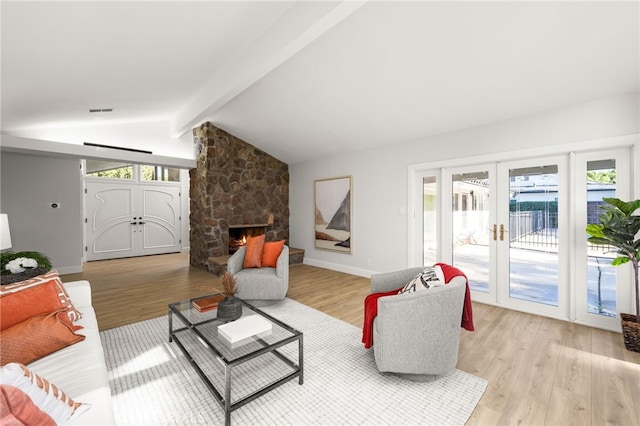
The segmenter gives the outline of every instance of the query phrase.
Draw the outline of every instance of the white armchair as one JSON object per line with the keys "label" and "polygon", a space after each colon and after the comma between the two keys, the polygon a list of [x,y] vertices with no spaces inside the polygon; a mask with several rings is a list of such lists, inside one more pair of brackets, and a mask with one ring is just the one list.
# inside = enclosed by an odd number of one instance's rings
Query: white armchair
{"label": "white armchair", "polygon": [[288,246],[284,245],[276,263],[276,268],[268,267],[242,269],[246,251],[246,247],[242,247],[229,258],[227,264],[227,271],[234,275],[237,285],[237,289],[236,296],[244,300],[251,301],[277,301],[285,298],[289,287],[289,250]]}
{"label": "white armchair", "polygon": [[[466,280],[465,276],[457,276],[449,281],[447,285],[416,292],[378,298],[377,315],[373,323],[373,345],[375,362],[379,371],[393,373],[414,381],[432,381],[452,371],[457,363],[459,336],[465,296]],[[402,287],[424,268],[419,267],[393,272],[373,275],[371,279],[372,293],[389,291]]]}

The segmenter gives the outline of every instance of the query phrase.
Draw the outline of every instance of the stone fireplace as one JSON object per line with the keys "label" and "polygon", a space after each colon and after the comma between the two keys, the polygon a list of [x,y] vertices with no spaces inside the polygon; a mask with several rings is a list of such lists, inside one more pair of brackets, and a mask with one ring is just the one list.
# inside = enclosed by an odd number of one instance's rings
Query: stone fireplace
{"label": "stone fireplace", "polygon": [[230,225],[228,230],[229,236],[229,245],[228,254],[232,254],[246,244],[247,238],[258,236],[265,234],[268,224],[245,224],[241,225]]}
{"label": "stone fireplace", "polygon": [[197,167],[190,170],[190,264],[201,269],[208,269],[208,258],[222,256],[230,254],[230,237],[237,240],[236,231],[243,227],[246,232],[258,232],[266,234],[266,241],[286,240],[288,245],[289,231],[289,178],[288,165],[265,153],[251,145],[209,123],[205,123],[193,131],[195,144],[200,152],[197,158]]}

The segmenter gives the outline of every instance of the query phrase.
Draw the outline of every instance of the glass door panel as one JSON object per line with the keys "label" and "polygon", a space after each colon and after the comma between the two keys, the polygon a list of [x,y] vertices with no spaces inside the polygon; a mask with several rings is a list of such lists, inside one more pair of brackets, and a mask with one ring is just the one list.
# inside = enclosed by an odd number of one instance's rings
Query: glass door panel
{"label": "glass door panel", "polygon": [[495,223],[491,184],[494,166],[490,166],[464,170],[459,169],[451,171],[449,175],[451,192],[451,238],[452,264],[464,271],[467,276],[471,290],[489,295],[494,293],[492,283],[492,279],[494,255],[492,253],[494,245],[493,223]]}
{"label": "glass door panel", "polygon": [[437,202],[437,180],[436,176],[425,176],[423,179],[423,252],[423,266],[430,266],[437,262],[438,219],[437,210],[438,203]]}
{"label": "glass door panel", "polygon": [[630,279],[630,268],[612,266],[611,261],[615,256],[610,247],[590,245],[587,241],[586,226],[590,223],[598,223],[604,197],[613,197],[628,200],[631,193],[631,172],[629,164],[631,154],[628,149],[620,149],[575,154],[576,204],[576,267],[575,271],[576,281],[576,320],[587,324],[619,331],[619,323],[618,312],[629,312],[631,299],[630,286],[621,284]]}
{"label": "glass door panel", "polygon": [[[611,247],[587,244],[587,313],[616,318],[616,274],[615,267],[610,264],[615,256]],[[610,160],[590,161],[586,163],[587,168],[586,179],[587,224],[598,223],[598,218],[602,212],[600,206],[604,205],[603,197],[616,197],[616,175],[615,158]]]}
{"label": "glass door panel", "polygon": [[[503,238],[509,243],[509,297],[558,307],[559,274],[558,269],[558,204],[559,184],[557,164],[541,167],[529,167],[509,169],[509,205],[508,238],[506,230]],[[499,230],[501,236],[503,231]]]}
{"label": "glass door panel", "polygon": [[568,179],[568,156],[554,156],[499,163],[496,177],[499,181],[498,198],[498,256],[498,302],[510,308],[558,318],[568,318],[569,277],[568,273],[569,255],[564,246],[568,240],[568,203],[566,199]]}

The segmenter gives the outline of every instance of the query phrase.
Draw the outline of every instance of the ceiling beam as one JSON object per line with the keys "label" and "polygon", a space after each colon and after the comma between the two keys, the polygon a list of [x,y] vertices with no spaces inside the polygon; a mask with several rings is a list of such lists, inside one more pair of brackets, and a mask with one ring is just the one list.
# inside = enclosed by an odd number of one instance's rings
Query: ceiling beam
{"label": "ceiling beam", "polygon": [[172,137],[178,137],[203,123],[218,110],[242,92],[352,14],[369,0],[363,1],[317,2],[297,2],[253,45],[232,65],[215,75],[211,79],[188,104],[175,115],[172,121]]}
{"label": "ceiling beam", "polygon": [[5,152],[59,158],[67,158],[109,160],[124,162],[130,164],[142,164],[155,165],[185,169],[196,168],[196,160],[192,159],[170,157],[115,149],[57,142],[6,135],[2,135],[1,140],[0,151],[5,154]]}

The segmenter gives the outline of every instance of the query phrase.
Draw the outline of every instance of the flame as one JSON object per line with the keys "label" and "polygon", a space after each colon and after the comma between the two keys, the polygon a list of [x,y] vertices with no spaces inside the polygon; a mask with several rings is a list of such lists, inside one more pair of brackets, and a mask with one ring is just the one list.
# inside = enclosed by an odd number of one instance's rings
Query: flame
{"label": "flame", "polygon": [[242,238],[242,244],[245,245],[246,245],[246,238],[244,235]]}

